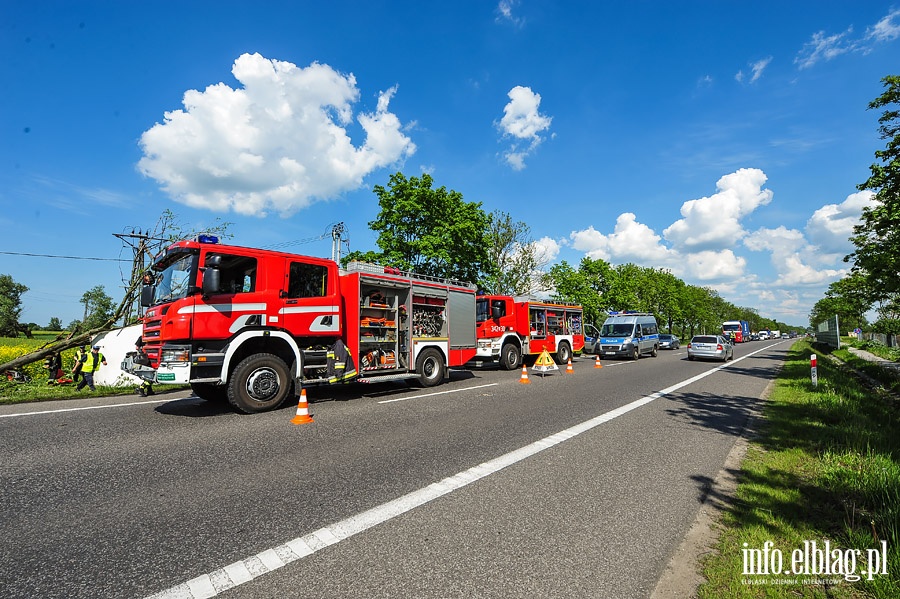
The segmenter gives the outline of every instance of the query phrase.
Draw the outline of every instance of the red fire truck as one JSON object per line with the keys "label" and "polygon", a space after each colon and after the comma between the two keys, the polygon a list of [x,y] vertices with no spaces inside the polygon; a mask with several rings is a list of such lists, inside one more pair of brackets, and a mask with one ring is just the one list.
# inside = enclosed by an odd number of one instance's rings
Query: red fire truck
{"label": "red fire truck", "polygon": [[583,312],[581,305],[539,301],[500,295],[479,295],[476,300],[477,350],[475,360],[498,361],[504,369],[514,369],[520,366],[523,356],[537,356],[545,349],[553,355],[559,364],[566,364],[574,354],[584,349]]}
{"label": "red fire truck", "polygon": [[142,335],[152,374],[124,363],[125,370],[162,384],[190,384],[196,396],[212,401],[227,401],[242,412],[253,413],[274,409],[284,402],[294,386],[354,381],[367,382],[416,378],[424,387],[438,384],[448,375],[447,368],[463,365],[476,354],[474,285],[415,274],[365,263],[352,263],[344,271],[332,260],[259,249],[222,245],[203,235],[195,241],[180,241],[169,246],[152,267],[152,280],[142,289],[141,303],[146,308]]}

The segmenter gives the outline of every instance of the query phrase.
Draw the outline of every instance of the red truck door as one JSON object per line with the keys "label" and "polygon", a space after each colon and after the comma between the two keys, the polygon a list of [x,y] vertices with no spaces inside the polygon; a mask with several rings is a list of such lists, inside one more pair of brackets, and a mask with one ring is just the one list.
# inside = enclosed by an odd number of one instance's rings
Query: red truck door
{"label": "red truck door", "polygon": [[282,305],[279,311],[280,326],[296,337],[307,336],[324,336],[333,337],[341,335],[340,302],[337,293],[337,268],[322,261],[321,263],[302,261],[295,259],[286,261],[283,289],[279,293],[282,300]]}

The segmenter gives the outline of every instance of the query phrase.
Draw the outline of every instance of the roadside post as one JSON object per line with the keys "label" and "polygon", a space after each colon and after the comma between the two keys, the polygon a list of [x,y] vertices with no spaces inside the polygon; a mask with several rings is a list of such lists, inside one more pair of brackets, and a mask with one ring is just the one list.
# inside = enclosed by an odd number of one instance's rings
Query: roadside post
{"label": "roadside post", "polygon": [[811,371],[811,376],[813,387],[817,388],[817,382],[818,384],[817,375],[817,358],[816,354],[812,354],[810,359]]}

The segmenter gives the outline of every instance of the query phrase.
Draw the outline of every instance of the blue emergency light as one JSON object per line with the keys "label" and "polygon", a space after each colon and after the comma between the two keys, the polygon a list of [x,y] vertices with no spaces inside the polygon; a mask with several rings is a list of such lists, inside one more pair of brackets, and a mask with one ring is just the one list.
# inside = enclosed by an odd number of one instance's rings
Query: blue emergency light
{"label": "blue emergency light", "polygon": [[219,238],[215,235],[203,234],[199,234],[196,240],[200,243],[212,244],[216,244],[219,242]]}

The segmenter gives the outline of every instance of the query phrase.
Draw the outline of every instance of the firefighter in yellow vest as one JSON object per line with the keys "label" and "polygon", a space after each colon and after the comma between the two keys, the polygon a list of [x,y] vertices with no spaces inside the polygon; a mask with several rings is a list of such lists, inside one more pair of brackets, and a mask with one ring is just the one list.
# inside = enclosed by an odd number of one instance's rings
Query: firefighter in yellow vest
{"label": "firefighter in yellow vest", "polygon": [[84,377],[75,389],[79,391],[88,385],[92,391],[96,391],[93,378],[94,373],[98,371],[101,365],[108,365],[105,357],[99,352],[100,346],[93,346],[90,353],[86,356],[81,368],[81,372]]}
{"label": "firefighter in yellow vest", "polygon": [[79,378],[82,376],[81,369],[83,363],[87,356],[86,346],[82,343],[74,353],[74,361],[73,370],[72,370],[74,382],[79,382]]}

